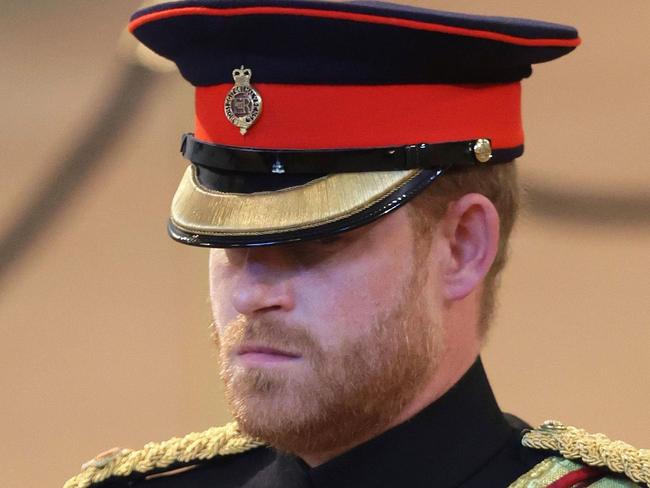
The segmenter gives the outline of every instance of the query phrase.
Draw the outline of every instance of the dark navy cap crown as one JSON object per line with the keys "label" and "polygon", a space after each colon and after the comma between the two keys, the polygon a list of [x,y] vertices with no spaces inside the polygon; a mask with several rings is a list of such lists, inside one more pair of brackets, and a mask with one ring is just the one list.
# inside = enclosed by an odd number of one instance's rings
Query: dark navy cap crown
{"label": "dark navy cap crown", "polygon": [[256,67],[256,81],[270,83],[343,84],[434,83],[476,83],[516,81],[531,75],[531,65],[557,58],[573,50],[579,42],[577,31],[573,27],[525,19],[458,14],[381,2],[352,2],[348,3],[294,0],[196,0],[160,4],[137,12],[132,16],[131,30],[140,40],[161,55],[175,61],[184,77],[196,87],[231,82],[230,70],[222,68],[244,64]]}

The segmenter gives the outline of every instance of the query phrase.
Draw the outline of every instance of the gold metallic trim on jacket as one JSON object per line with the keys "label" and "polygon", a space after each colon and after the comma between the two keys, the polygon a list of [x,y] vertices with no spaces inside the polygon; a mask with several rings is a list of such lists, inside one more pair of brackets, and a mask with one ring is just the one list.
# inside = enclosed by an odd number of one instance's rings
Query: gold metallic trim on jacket
{"label": "gold metallic trim on jacket", "polygon": [[336,221],[353,215],[372,205],[386,195],[418,174],[420,170],[333,174],[319,178],[304,185],[278,190],[246,194],[219,192],[202,187],[197,179],[195,167],[189,166],[182,179],[172,202],[171,217],[173,224],[185,232],[207,235],[239,235],[262,234],[304,229]]}
{"label": "gold metallic trim on jacket", "polygon": [[614,441],[602,434],[591,434],[579,428],[568,426],[556,421],[546,421],[540,427],[525,434],[522,440],[524,446],[537,449],[552,450],[558,452],[568,459],[574,459],[591,466],[604,467],[615,473],[621,473],[636,482],[650,484],[650,449],[637,449],[622,441]]}
{"label": "gold metallic trim on jacket", "polygon": [[159,443],[149,443],[140,450],[133,450],[116,448],[101,454],[82,466],[82,472],[65,483],[64,488],[86,488],[112,477],[126,477],[135,472],[144,474],[154,470],[163,469],[177,464],[210,459],[214,457],[241,453],[262,445],[263,444],[240,433],[237,424],[233,422],[221,427],[214,427],[203,432],[189,434],[181,438],[175,438]]}

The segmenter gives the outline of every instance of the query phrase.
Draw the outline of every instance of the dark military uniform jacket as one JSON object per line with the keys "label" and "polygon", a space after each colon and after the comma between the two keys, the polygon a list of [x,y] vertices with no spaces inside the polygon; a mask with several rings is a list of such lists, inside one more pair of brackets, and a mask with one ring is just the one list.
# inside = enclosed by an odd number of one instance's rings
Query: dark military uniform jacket
{"label": "dark military uniform jacket", "polygon": [[[522,445],[522,436],[529,427],[515,417],[502,413],[498,406],[479,359],[457,384],[438,400],[404,423],[359,446],[313,469],[296,457],[256,443],[245,445],[246,438],[237,433],[230,435],[241,444],[224,444],[221,453],[206,460],[188,459],[181,461],[170,459],[143,467],[143,462],[159,457],[163,459],[169,449],[177,451],[180,459],[184,451],[176,446],[163,449],[163,455],[149,453],[128,465],[129,456],[135,459],[133,452],[124,450],[106,462],[100,458],[97,466],[89,465],[91,484],[67,482],[66,488],[84,488],[89,485],[104,488],[132,487],[153,488],[323,488],[327,487],[348,488],[372,487],[377,488],[466,488],[533,487],[552,486],[556,488],[580,486],[609,487],[639,486],[625,477],[612,474],[609,469],[588,466],[582,463],[565,459],[550,449],[558,447],[551,442],[545,445],[543,429],[535,449]],[[560,424],[550,424],[545,427],[552,434],[567,433]]]}

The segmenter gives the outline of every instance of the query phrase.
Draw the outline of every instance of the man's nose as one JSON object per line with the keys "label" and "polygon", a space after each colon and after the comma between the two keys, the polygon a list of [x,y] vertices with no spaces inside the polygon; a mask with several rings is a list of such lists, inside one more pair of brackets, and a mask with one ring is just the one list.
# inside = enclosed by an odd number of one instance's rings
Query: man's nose
{"label": "man's nose", "polygon": [[289,311],[295,307],[295,298],[291,282],[294,271],[290,260],[279,248],[235,249],[234,252],[241,253],[237,272],[234,282],[231,299],[234,307],[240,314],[249,315],[276,310],[281,311]]}

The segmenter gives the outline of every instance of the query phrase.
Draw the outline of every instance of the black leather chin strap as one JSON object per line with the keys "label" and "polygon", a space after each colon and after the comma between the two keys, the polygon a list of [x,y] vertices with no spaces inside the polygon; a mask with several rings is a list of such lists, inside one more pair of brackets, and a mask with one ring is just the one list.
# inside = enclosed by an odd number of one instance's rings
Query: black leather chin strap
{"label": "black leather chin strap", "polygon": [[[280,150],[233,147],[207,143],[196,139],[192,133],[183,134],[181,149],[183,156],[194,164],[217,170],[243,172],[281,174],[287,173],[298,174],[316,174],[410,170],[417,169],[461,169],[487,164],[478,160],[475,151],[477,140],[432,144],[425,143],[396,147],[357,149],[307,151],[303,150]],[[489,164],[511,161],[523,152],[523,146],[514,149],[493,151]]]}

